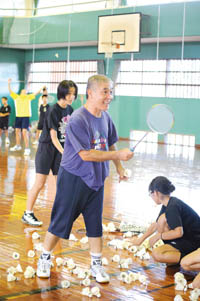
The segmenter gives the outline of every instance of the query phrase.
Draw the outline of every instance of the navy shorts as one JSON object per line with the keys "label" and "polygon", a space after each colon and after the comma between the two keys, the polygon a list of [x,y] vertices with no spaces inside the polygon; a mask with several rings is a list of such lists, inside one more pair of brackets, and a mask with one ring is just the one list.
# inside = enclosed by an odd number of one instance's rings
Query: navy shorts
{"label": "navy shorts", "polygon": [[86,230],[86,235],[89,237],[102,237],[102,216],[103,208],[104,186],[101,186],[98,191],[93,190],[86,185],[80,177],[72,174],[68,172],[62,167],[60,167],[57,180],[57,190],[55,200],[53,206],[51,217],[51,222],[48,231],[53,234],[61,238],[68,239],[74,222],[78,217],[82,213],[84,219]]}
{"label": "navy shorts", "polygon": [[8,119],[6,118],[5,120],[5,117],[0,117],[0,129],[5,130],[9,129],[8,128]]}
{"label": "navy shorts", "polygon": [[166,244],[168,244],[177,249],[181,254],[181,259],[188,254],[194,251],[200,247],[200,243],[199,246],[193,242],[187,239],[183,238],[178,238],[180,239],[170,240],[164,240],[163,242]]}
{"label": "navy shorts", "polygon": [[29,127],[29,117],[16,117],[15,124],[15,128],[26,129],[30,128]]}
{"label": "navy shorts", "polygon": [[40,130],[42,130],[43,129],[44,119],[40,119],[38,123],[37,129]]}
{"label": "navy shorts", "polygon": [[60,165],[62,155],[61,154],[55,147],[52,143],[43,143],[39,142],[39,143],[36,155],[35,160],[36,173],[47,175],[49,174],[50,170],[52,170],[53,175],[57,175]]}

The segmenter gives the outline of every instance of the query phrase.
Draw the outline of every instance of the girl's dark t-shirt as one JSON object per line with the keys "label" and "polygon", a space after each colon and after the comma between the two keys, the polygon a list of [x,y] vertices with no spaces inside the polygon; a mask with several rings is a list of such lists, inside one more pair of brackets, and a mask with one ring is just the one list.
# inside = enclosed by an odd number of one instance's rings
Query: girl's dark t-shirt
{"label": "girl's dark t-shirt", "polygon": [[40,144],[41,143],[52,143],[51,137],[50,134],[50,130],[53,129],[57,132],[57,136],[60,143],[64,148],[64,145],[66,133],[65,129],[71,115],[73,112],[73,108],[69,105],[65,108],[60,107],[58,103],[56,103],[48,109],[48,110],[45,117],[43,129],[39,139]]}
{"label": "girl's dark t-shirt", "polygon": [[178,227],[183,227],[184,235],[183,233],[183,238],[193,242],[194,244],[194,241],[200,243],[200,216],[189,206],[185,203],[179,199],[175,197],[170,197],[167,207],[163,205],[157,219],[158,221],[159,216],[165,213],[168,226],[172,230]]}

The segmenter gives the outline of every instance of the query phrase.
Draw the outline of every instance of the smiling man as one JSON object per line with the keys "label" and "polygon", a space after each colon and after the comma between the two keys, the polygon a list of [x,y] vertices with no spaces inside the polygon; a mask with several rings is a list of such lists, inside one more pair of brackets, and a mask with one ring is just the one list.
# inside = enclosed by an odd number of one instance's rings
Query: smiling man
{"label": "smiling man", "polygon": [[120,160],[127,161],[133,157],[133,153],[129,149],[115,150],[115,144],[118,139],[115,127],[107,111],[112,98],[112,83],[110,79],[103,75],[96,75],[89,78],[87,88],[87,100],[85,105],[73,113],[66,128],[66,137],[61,164],[58,175],[57,187],[57,191],[52,211],[51,221],[44,243],[44,249],[38,263],[37,276],[46,278],[50,276],[50,258],[51,252],[60,238],[68,239],[74,222],[81,213],[83,215],[90,247],[91,261],[91,272],[96,281],[102,283],[109,282],[109,276],[103,269],[101,260],[102,246],[102,220],[104,189],[104,182],[109,172],[109,160],[113,160],[118,174],[121,180],[126,179],[124,175],[125,171],[121,164]]}

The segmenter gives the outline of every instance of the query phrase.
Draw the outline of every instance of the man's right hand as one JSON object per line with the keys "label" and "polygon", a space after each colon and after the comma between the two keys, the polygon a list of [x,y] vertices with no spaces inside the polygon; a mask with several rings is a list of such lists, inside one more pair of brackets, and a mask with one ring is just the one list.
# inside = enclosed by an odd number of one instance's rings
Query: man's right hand
{"label": "man's right hand", "polygon": [[133,157],[134,153],[127,148],[119,150],[118,149],[117,154],[118,160],[127,161],[131,159]]}
{"label": "man's right hand", "polygon": [[9,84],[13,81],[12,80],[10,77],[8,80],[8,84]]}

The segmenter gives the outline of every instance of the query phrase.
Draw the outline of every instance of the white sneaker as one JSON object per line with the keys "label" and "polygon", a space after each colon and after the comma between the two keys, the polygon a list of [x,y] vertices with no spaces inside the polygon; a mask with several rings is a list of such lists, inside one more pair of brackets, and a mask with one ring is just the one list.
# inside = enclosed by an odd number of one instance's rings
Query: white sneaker
{"label": "white sneaker", "polygon": [[28,224],[34,226],[42,226],[43,224],[43,222],[38,220],[35,216],[34,213],[26,213],[26,210],[23,215],[21,220],[22,220],[23,223]]}
{"label": "white sneaker", "polygon": [[10,143],[10,141],[8,137],[6,137],[5,142],[5,144],[9,145]]}
{"label": "white sneaker", "polygon": [[31,151],[29,148],[25,148],[24,153],[25,156],[29,156]]}
{"label": "white sneaker", "polygon": [[39,259],[37,267],[36,275],[41,278],[48,278],[50,277],[50,273],[51,265],[50,255],[46,256],[42,254],[40,258]]}
{"label": "white sneaker", "polygon": [[15,145],[15,146],[10,148],[10,151],[20,151],[21,150],[21,146],[19,145]]}
{"label": "white sneaker", "polygon": [[94,278],[96,278],[96,281],[100,283],[106,283],[110,281],[110,279],[109,275],[105,272],[104,268],[100,265],[91,265],[91,273]]}

